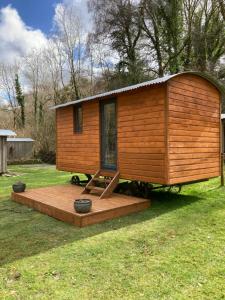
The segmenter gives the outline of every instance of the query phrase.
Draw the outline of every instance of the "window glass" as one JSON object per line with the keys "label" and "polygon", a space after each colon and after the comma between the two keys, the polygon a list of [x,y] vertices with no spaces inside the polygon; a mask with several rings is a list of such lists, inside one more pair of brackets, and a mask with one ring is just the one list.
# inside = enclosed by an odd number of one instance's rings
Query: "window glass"
{"label": "window glass", "polygon": [[74,132],[77,133],[82,133],[83,122],[83,118],[82,105],[78,105],[74,106]]}
{"label": "window glass", "polygon": [[101,116],[101,138],[102,166],[105,169],[116,169],[117,159],[117,128],[116,109],[116,105],[115,101],[108,102],[102,103]]}

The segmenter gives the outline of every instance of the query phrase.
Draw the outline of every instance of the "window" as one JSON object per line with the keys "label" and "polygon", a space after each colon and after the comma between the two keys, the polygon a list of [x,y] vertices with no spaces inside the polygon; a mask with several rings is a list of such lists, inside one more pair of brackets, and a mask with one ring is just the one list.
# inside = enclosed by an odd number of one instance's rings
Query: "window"
{"label": "window", "polygon": [[79,105],[75,105],[74,108],[74,116],[73,114],[74,122],[74,132],[77,133],[82,133],[83,125],[83,117],[82,106],[80,103]]}

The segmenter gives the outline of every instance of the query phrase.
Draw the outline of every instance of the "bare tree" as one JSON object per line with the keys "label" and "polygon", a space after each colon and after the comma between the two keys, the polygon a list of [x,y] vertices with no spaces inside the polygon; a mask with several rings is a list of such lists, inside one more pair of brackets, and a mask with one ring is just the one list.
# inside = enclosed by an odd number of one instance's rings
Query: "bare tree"
{"label": "bare tree", "polygon": [[52,47],[53,52],[54,50],[53,56],[53,58],[57,65],[58,64],[57,68],[60,75],[60,86],[61,84],[64,89],[65,87],[65,81],[64,74],[66,66],[65,67],[66,61],[66,53],[65,53],[63,44],[57,36],[53,36],[49,42],[49,46],[48,48],[50,52]]}
{"label": "bare tree", "polygon": [[61,43],[61,50],[66,54],[67,62],[70,74],[70,81],[72,88],[73,95],[71,96],[79,100],[80,96],[80,89],[79,85],[81,76],[81,70],[82,52],[84,45],[82,41],[82,32],[81,21],[77,10],[75,6],[71,5],[59,5],[58,8],[55,20],[55,23],[57,32],[56,36],[57,36]]}
{"label": "bare tree", "polygon": [[34,111],[34,115],[35,127],[37,124],[38,109],[39,95],[39,90],[41,71],[41,52],[36,50],[33,50],[30,54],[25,57],[25,65],[26,67],[24,72],[32,91],[33,101]]}
{"label": "bare tree", "polygon": [[111,87],[111,79],[113,71],[112,65],[113,67],[119,60],[118,53],[113,50],[110,46],[104,43],[104,37],[100,37],[100,35],[96,41],[95,34],[89,34],[87,45],[87,55],[90,61],[89,65],[90,71],[88,75],[91,81],[91,94],[105,90],[109,90]]}
{"label": "bare tree", "polygon": [[0,66],[0,90],[4,93],[10,109],[12,111],[13,117],[13,128],[16,129],[17,125],[17,117],[19,108],[16,100],[15,83],[15,76],[18,72],[19,66],[16,64],[11,65],[2,63]]}
{"label": "bare tree", "polygon": [[35,128],[39,129],[38,128],[42,121],[44,111],[44,107],[50,100],[50,96],[49,92],[51,88],[50,81],[52,84],[52,80],[50,77],[50,67],[47,62],[44,55],[46,48],[41,50],[33,50],[29,55],[25,57],[24,64],[25,62],[24,73],[28,84],[32,94],[33,102],[34,122]]}
{"label": "bare tree", "polygon": [[47,89],[49,96],[54,103],[56,105],[63,102],[63,100],[61,96],[61,92],[64,87],[65,87],[64,80],[63,68],[65,60],[63,58],[63,54],[61,50],[60,52],[60,48],[59,41],[55,39],[54,40],[50,40],[47,48],[43,50],[43,56],[44,64],[46,67],[45,71],[49,75],[46,79],[46,84],[48,84],[48,89]]}

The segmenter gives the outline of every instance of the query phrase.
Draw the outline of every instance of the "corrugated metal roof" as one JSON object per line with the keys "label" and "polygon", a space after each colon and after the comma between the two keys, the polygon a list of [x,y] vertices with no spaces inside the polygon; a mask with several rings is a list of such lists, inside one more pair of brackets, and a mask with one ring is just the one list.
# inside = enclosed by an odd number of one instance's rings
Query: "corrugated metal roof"
{"label": "corrugated metal roof", "polygon": [[69,102],[55,106],[54,106],[49,109],[54,109],[66,107],[71,105],[93,100],[100,99],[119,94],[144,87],[160,84],[164,83],[168,81],[172,78],[183,74],[192,74],[197,75],[207,80],[217,87],[220,91],[222,94],[221,87],[217,82],[211,78],[211,76],[197,72],[193,71],[187,71],[189,72],[184,72],[176,74],[164,76],[164,77],[134,85],[123,88],[118,89],[100,94],[88,97],[82,99]]}
{"label": "corrugated metal roof", "polygon": [[16,133],[10,130],[0,129],[0,136],[16,136]]}
{"label": "corrugated metal roof", "polygon": [[82,99],[69,102],[52,107],[51,108],[51,109],[55,109],[59,108],[64,107],[75,104],[78,104],[82,102],[98,99],[104,98],[110,96],[116,95],[122,93],[133,90],[148,86],[159,84],[166,82],[173,77],[175,77],[177,74],[173,75],[171,75],[160,78],[154,80],[148,81],[138,84],[115,90],[92,96],[88,97]]}
{"label": "corrugated metal roof", "polygon": [[7,138],[7,141],[10,142],[33,142],[34,140],[30,138]]}

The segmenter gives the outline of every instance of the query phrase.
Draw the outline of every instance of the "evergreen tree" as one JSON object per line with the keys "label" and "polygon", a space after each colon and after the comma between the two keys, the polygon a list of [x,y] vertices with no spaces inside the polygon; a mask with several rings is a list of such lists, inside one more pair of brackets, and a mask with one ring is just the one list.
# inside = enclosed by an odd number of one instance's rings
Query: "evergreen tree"
{"label": "evergreen tree", "polygon": [[25,97],[24,97],[20,83],[18,74],[16,74],[15,79],[15,83],[16,99],[17,101],[19,106],[20,106],[21,115],[20,116],[20,125],[23,129],[25,126],[25,105],[24,101]]}

